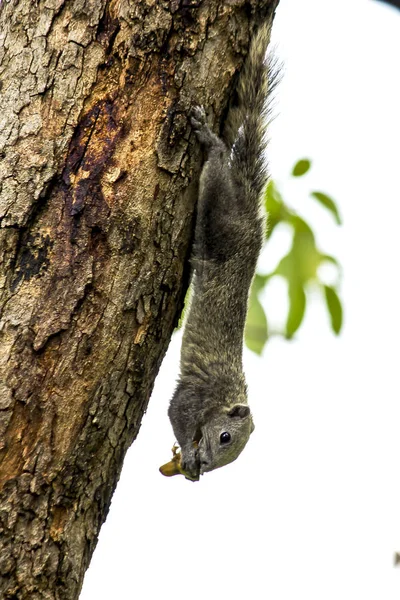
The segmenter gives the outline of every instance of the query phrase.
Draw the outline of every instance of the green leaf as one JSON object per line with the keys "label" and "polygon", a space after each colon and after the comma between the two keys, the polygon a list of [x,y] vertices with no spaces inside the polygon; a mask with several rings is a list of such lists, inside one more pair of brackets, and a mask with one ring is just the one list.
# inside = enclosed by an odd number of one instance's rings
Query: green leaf
{"label": "green leaf", "polygon": [[289,280],[291,279],[296,270],[296,263],[294,255],[292,249],[288,254],[283,257],[280,261],[273,273],[273,275],[279,275]]}
{"label": "green leaf", "polygon": [[301,233],[305,233],[308,236],[314,240],[314,236],[313,232],[311,228],[306,222],[306,221],[297,215],[293,214],[290,218],[290,223],[291,223],[295,230],[295,234]]}
{"label": "green leaf", "polygon": [[336,204],[333,199],[324,193],[316,191],[311,192],[311,196],[315,198],[319,203],[330,211],[333,215],[338,225],[342,223],[340,215],[337,208]]}
{"label": "green leaf", "polygon": [[306,304],[306,295],[303,286],[299,285],[293,285],[289,285],[289,311],[286,326],[286,337],[290,339],[298,329],[302,322],[304,316]]}
{"label": "green leaf", "polygon": [[288,216],[288,211],[284,204],[282,197],[274,182],[270,181],[266,189],[265,196],[265,206],[267,215],[266,232],[266,238],[270,237],[275,227],[282,221],[286,220]]}
{"label": "green leaf", "polygon": [[254,294],[258,296],[259,293],[263,290],[266,285],[268,281],[270,276],[266,275],[256,274],[253,280],[251,290],[251,294]]}
{"label": "green leaf", "polygon": [[273,274],[281,275],[287,279],[290,285],[303,285],[317,277],[317,270],[321,259],[321,255],[316,246],[314,234],[311,229],[305,221],[296,215],[292,215],[290,222],[294,229],[294,233],[292,246],[288,254],[282,258]]}
{"label": "green leaf", "polygon": [[341,302],[339,298],[335,289],[330,286],[324,285],[325,298],[326,300],[328,310],[330,314],[332,330],[338,335],[342,326],[343,312]]}
{"label": "green leaf", "polygon": [[303,175],[308,172],[311,166],[311,161],[308,159],[300,159],[294,166],[292,171],[292,175],[296,177],[302,176]]}
{"label": "green leaf", "polygon": [[320,264],[329,263],[335,266],[337,270],[337,279],[339,282],[342,276],[342,267],[338,260],[334,257],[330,255],[326,254],[321,254],[320,257]]}
{"label": "green leaf", "polygon": [[337,269],[340,269],[340,265],[337,259],[331,255],[323,254],[321,254],[321,262],[329,262],[333,264],[339,268]]}
{"label": "green leaf", "polygon": [[258,298],[258,294],[263,288],[268,280],[268,276],[264,276],[256,275],[254,279],[250,294],[249,303],[245,332],[245,341],[248,348],[260,355],[262,352],[268,337],[268,330],[265,312]]}

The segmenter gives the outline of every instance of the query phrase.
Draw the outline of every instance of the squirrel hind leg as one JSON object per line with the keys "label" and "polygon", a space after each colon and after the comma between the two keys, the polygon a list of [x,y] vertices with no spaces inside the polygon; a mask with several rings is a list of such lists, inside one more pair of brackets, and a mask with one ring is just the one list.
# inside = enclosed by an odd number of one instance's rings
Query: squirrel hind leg
{"label": "squirrel hind leg", "polygon": [[225,147],[223,143],[210,129],[206,121],[206,114],[203,106],[194,106],[191,111],[190,121],[199,142],[206,148],[208,152],[213,149],[225,150]]}

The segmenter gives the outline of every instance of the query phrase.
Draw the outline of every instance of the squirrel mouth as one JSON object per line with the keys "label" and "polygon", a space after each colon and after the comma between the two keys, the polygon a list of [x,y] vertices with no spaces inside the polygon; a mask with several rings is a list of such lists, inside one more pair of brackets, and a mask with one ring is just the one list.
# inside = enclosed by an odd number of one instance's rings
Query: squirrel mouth
{"label": "squirrel mouth", "polygon": [[197,472],[202,475],[201,471],[200,450],[199,446],[203,438],[202,439],[201,430],[197,431],[195,435],[195,439],[193,441],[193,447],[195,448],[196,468]]}
{"label": "squirrel mouth", "polygon": [[193,444],[195,448],[198,448],[199,444],[203,437],[200,427],[198,429],[197,428],[193,437]]}
{"label": "squirrel mouth", "polygon": [[210,442],[206,433],[202,434],[201,431],[196,452],[196,460],[197,466],[199,470],[199,474],[201,475],[213,469],[210,466],[211,446]]}

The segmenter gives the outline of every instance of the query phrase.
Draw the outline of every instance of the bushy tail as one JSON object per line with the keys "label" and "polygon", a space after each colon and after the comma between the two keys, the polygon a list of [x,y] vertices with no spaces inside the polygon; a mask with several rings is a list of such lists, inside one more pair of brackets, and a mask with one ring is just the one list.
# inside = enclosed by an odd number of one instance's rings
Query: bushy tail
{"label": "bushy tail", "polygon": [[277,80],[277,71],[272,61],[266,58],[266,53],[270,38],[270,22],[260,27],[252,40],[249,52],[238,82],[237,93],[237,105],[230,110],[225,127],[224,138],[231,151],[231,160],[232,172],[238,184],[243,188],[246,200],[252,202],[258,202],[267,180],[267,168],[265,150],[267,142],[266,131],[270,111],[268,101]]}

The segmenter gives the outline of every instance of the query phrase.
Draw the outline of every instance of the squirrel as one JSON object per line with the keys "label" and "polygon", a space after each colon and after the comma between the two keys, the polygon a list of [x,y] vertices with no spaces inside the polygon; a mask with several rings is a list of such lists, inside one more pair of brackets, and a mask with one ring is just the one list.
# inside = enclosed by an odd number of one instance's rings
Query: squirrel
{"label": "squirrel", "polygon": [[204,108],[197,106],[192,109],[190,121],[197,138],[207,155],[200,178],[195,235],[191,260],[193,268],[193,293],[182,341],[179,379],[169,407],[168,414],[181,451],[178,465],[176,450],[172,461],[159,470],[166,475],[181,473],[188,479],[197,480],[204,473],[223,466],[235,460],[243,450],[255,427],[247,399],[247,389],[242,364],[243,340],[249,292],[265,233],[265,224],[260,200],[268,178],[265,161],[267,100],[276,79],[265,56],[270,37],[270,25],[260,27],[253,40],[237,87],[237,105],[229,111],[224,132],[224,141],[212,132],[207,124]]}

